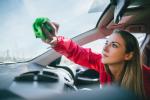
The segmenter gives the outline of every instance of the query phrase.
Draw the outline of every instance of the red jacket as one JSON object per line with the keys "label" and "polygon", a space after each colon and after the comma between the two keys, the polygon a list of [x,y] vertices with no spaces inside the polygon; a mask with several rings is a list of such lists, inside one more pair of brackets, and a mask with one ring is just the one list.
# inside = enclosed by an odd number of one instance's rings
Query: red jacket
{"label": "red jacket", "polygon": [[[79,46],[74,42],[70,39],[67,39],[61,36],[58,36],[58,41],[55,47],[53,47],[56,51],[65,56],[76,63],[80,65],[85,66],[92,69],[96,70],[100,75],[100,76],[99,80],[100,78],[101,85],[108,84],[110,84],[112,81],[110,75],[107,73],[106,72],[104,68],[104,64],[101,62],[101,58],[102,58],[101,54],[97,54],[92,52],[91,49],[87,48],[83,48]],[[143,66],[144,85],[145,89],[146,95],[150,96],[150,68],[145,66]]]}

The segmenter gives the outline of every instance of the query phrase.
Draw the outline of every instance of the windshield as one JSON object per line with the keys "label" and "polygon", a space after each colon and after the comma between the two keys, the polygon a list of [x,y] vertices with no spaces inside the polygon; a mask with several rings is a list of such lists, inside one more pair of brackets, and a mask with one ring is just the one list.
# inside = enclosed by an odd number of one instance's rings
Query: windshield
{"label": "windshield", "polygon": [[[62,35],[66,37],[72,38],[84,32],[92,29],[95,28],[97,22],[101,14],[106,7],[109,2],[108,1],[110,0],[1,0],[0,3],[0,13],[1,11],[0,18],[0,42],[0,62],[3,63],[8,63],[21,62],[29,60],[34,58],[48,50],[49,45],[42,43],[41,39],[36,39],[32,28],[32,25],[34,21],[37,17],[47,17],[52,21],[56,22],[60,25],[60,29],[58,33],[60,35]],[[100,6],[97,10],[97,6]]]}

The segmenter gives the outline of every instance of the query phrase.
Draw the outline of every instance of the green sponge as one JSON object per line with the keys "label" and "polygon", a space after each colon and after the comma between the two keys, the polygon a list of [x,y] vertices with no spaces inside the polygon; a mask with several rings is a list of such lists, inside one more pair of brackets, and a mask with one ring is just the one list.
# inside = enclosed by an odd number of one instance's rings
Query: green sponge
{"label": "green sponge", "polygon": [[44,40],[48,38],[47,37],[45,33],[43,32],[42,31],[41,26],[43,26],[50,32],[52,32],[52,27],[47,24],[46,22],[47,22],[51,21],[47,18],[37,18],[34,23],[33,25],[33,29],[35,33],[36,38],[40,38]]}

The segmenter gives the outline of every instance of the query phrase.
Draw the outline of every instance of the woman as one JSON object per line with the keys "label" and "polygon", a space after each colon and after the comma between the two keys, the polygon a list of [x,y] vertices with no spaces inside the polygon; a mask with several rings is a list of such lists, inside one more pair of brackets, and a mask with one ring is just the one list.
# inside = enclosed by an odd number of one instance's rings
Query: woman
{"label": "woman", "polygon": [[116,30],[112,33],[107,41],[106,41],[102,54],[97,54],[92,52],[91,49],[83,48],[78,45],[70,39],[67,39],[62,36],[58,36],[54,35],[57,33],[58,28],[57,24],[53,23],[47,23],[49,24],[53,27],[53,31],[50,33],[45,29],[47,28],[42,27],[42,31],[48,36],[48,40],[43,41],[51,45],[52,45],[53,50],[54,49],[61,54],[65,56],[76,63],[89,68],[96,70],[100,75],[100,82],[102,86],[106,84],[116,83],[122,87],[126,88],[133,91],[136,94],[143,97],[146,94],[148,97],[150,94],[150,86],[149,88],[150,82],[148,78],[148,75],[150,75],[150,70],[144,66],[141,65],[139,46],[138,42],[134,36],[128,32],[120,30]]}

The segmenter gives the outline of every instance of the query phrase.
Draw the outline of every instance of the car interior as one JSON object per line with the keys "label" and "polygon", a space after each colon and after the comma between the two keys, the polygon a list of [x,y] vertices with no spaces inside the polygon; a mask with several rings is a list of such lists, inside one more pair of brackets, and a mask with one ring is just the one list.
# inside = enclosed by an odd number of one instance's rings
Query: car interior
{"label": "car interior", "polygon": [[[61,65],[61,63],[63,56],[58,53],[52,49],[51,49],[46,52],[29,61],[12,64],[0,64],[0,99],[5,100],[23,100],[38,99],[61,100],[78,99],[80,100],[84,98],[88,100],[93,100],[92,95],[96,94],[99,90],[94,91],[93,93],[89,92],[91,90],[95,88],[99,88],[99,75],[95,70],[87,69],[81,70],[82,66],[73,63],[69,66]],[[141,53],[142,63],[148,67],[150,67],[150,24],[149,20],[150,16],[150,0],[110,0],[111,2],[105,10],[100,17],[98,22],[95,28],[73,38],[72,39],[81,46],[96,40],[103,38],[105,38],[111,34],[114,29],[119,29],[126,30],[134,34],[142,33],[145,34],[144,40],[141,43],[140,47]],[[122,98],[131,100],[138,100],[133,94],[129,94],[123,90],[118,89],[111,95],[107,97],[107,93],[111,94],[114,88],[107,88],[102,91],[102,94],[93,96],[95,100],[106,99],[106,100]],[[72,66],[77,66],[79,67],[73,70]],[[119,96],[118,94],[120,93],[125,93]],[[82,94],[81,91],[85,91]],[[87,93],[89,95],[86,97]],[[91,13],[93,12],[88,12]]]}

